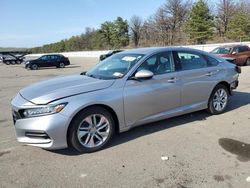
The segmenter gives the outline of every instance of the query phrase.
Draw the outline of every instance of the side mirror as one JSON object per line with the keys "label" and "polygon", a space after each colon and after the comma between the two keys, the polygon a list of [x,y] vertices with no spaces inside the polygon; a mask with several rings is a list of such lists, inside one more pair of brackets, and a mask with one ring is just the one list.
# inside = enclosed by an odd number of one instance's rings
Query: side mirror
{"label": "side mirror", "polygon": [[150,79],[154,76],[153,72],[146,70],[142,70],[138,71],[135,75],[135,78],[139,80],[144,79]]}

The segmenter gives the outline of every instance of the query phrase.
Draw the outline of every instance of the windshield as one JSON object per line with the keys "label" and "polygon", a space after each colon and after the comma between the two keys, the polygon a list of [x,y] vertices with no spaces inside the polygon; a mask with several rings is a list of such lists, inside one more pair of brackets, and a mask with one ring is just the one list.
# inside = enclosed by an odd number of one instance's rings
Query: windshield
{"label": "windshield", "polygon": [[211,53],[218,54],[229,54],[231,52],[232,48],[230,47],[217,47],[219,48],[215,48]]}
{"label": "windshield", "polygon": [[116,54],[102,61],[98,64],[92,69],[86,73],[86,75],[92,77],[102,79],[115,79],[122,78],[143,56],[142,54],[126,54],[122,53],[124,54]]}

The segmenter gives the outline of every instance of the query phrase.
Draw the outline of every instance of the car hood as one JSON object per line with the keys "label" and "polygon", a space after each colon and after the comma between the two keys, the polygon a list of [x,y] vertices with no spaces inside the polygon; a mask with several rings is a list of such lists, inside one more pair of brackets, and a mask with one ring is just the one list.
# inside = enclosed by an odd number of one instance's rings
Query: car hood
{"label": "car hood", "polygon": [[35,104],[46,104],[55,100],[75,95],[89,92],[104,89],[110,87],[114,82],[114,80],[102,80],[89,77],[82,75],[70,75],[72,76],[56,77],[56,78],[45,81],[39,82],[35,84],[29,86],[23,89],[19,92],[22,97],[31,102]]}

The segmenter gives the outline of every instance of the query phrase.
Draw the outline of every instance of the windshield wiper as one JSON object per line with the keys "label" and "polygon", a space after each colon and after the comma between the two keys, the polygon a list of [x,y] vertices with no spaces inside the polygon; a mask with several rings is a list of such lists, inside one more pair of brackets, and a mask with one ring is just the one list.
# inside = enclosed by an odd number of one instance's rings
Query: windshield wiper
{"label": "windshield wiper", "polygon": [[101,78],[95,75],[91,74],[85,74],[86,76],[91,77],[97,79],[101,79]]}

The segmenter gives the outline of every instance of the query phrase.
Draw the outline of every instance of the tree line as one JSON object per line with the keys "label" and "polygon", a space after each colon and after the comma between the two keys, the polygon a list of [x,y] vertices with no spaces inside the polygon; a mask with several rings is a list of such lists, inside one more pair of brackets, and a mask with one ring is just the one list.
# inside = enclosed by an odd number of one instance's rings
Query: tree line
{"label": "tree line", "polygon": [[100,28],[96,29],[92,28],[86,28],[83,34],[76,36],[54,43],[30,49],[34,53],[71,51],[113,49],[138,47],[159,46],[179,45],[190,44],[202,44],[214,42],[245,41],[250,39],[250,1],[238,0],[218,0],[214,5],[208,4],[208,1],[202,0],[198,0],[194,3],[189,0],[166,0],[164,4],[151,16],[145,20],[139,16],[133,15],[129,21],[119,17],[113,21],[107,21],[101,24]]}

